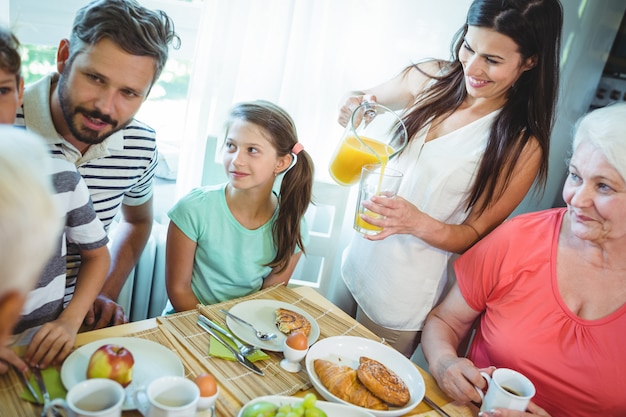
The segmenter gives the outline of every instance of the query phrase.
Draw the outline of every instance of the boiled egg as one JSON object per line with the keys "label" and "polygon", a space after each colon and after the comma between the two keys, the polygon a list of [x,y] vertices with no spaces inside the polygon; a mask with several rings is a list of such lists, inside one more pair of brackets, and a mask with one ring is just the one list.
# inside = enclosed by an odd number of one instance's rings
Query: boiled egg
{"label": "boiled egg", "polygon": [[195,383],[199,388],[201,397],[209,397],[214,395],[217,391],[217,383],[214,376],[207,373],[203,373],[198,375],[195,379]]}
{"label": "boiled egg", "polygon": [[304,350],[308,348],[308,340],[306,336],[300,332],[294,332],[289,335],[286,340],[286,345],[296,350]]}

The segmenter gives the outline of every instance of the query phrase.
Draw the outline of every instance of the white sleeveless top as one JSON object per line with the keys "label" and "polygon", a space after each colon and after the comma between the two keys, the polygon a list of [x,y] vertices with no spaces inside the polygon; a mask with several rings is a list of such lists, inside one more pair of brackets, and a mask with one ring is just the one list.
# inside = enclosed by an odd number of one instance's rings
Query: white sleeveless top
{"label": "white sleeveless top", "polygon": [[[374,322],[386,328],[409,331],[421,330],[426,316],[442,296],[448,280],[448,274],[453,274],[450,257],[454,254],[433,247],[412,235],[392,235],[380,241],[368,241],[355,232],[343,256],[342,275],[346,285],[361,308]],[[488,140],[490,128],[499,110],[497,110],[467,125],[445,135],[424,143],[428,129],[422,129],[399,157],[390,161],[389,166],[405,174],[398,194],[435,219],[450,224],[461,224],[469,213],[464,207]]]}

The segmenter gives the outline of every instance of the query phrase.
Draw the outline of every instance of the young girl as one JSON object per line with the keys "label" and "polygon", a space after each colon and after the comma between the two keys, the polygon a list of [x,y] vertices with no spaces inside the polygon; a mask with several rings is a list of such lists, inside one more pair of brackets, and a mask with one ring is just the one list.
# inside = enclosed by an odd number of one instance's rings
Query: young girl
{"label": "young girl", "polygon": [[[303,217],[311,200],[313,173],[313,163],[297,139],[296,127],[290,116],[281,108],[267,101],[253,101],[236,105],[231,112],[226,129],[223,160],[228,180],[225,184],[195,189],[177,203],[168,213],[171,221],[168,230],[166,252],[166,284],[169,300],[165,313],[194,309],[198,303],[212,304],[247,295],[271,285],[288,282],[308,239],[307,228]],[[272,191],[276,177],[284,173],[279,196]]]}

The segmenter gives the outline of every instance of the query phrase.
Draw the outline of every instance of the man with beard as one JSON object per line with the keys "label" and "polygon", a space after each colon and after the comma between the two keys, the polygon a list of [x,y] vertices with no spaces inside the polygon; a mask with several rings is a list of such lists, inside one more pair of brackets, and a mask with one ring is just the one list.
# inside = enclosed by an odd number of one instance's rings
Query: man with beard
{"label": "man with beard", "polygon": [[[153,220],[152,201],[154,171],[157,163],[155,130],[133,118],[158,78],[167,60],[170,42],[177,48],[180,40],[174,30],[173,22],[164,12],[149,10],[133,0],[94,0],[77,12],[69,39],[61,39],[57,53],[57,73],[51,74],[26,88],[22,107],[18,112],[15,123],[37,133],[46,139],[53,156],[73,162],[86,182],[98,216],[107,230],[116,215],[122,213],[111,248],[111,267],[105,283],[84,323],[96,328],[123,323],[126,319],[123,309],[116,303],[120,291],[142,252],[150,234]],[[80,260],[77,249],[68,244],[66,303],[72,296]]]}

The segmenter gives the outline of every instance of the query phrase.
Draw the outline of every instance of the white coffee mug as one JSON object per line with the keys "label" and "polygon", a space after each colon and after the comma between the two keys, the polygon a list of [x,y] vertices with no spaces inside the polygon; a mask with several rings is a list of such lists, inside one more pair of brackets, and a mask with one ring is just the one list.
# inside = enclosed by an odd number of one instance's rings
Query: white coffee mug
{"label": "white coffee mug", "polygon": [[485,371],[480,374],[486,379],[488,386],[486,395],[480,389],[476,388],[482,399],[482,404],[479,411],[489,411],[495,408],[501,408],[521,411],[525,411],[530,401],[536,392],[534,385],[526,376],[516,371],[505,368],[498,368],[492,373],[491,378]]}
{"label": "white coffee mug", "polygon": [[67,417],[120,417],[122,412],[122,406],[125,399],[125,392],[123,387],[115,381],[109,379],[99,378],[85,380],[72,387],[68,392],[65,400],[59,398],[51,401],[47,410],[47,416],[53,415],[52,408],[57,408],[61,407],[65,409]]}
{"label": "white coffee mug", "polygon": [[136,390],[134,394],[134,400],[138,410],[146,417],[184,417],[193,416],[195,412],[200,394],[198,386],[192,381],[184,377],[176,376],[165,376],[152,381],[147,388],[143,387]]}

